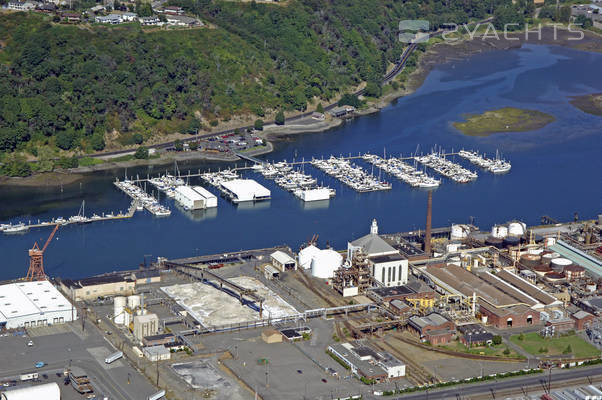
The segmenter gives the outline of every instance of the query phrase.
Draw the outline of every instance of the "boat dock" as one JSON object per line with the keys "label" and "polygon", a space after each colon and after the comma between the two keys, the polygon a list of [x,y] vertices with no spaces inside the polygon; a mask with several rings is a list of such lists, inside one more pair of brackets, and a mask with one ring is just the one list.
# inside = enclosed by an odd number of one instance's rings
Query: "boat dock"
{"label": "boat dock", "polygon": [[136,209],[141,211],[142,208],[146,209],[154,215],[157,216],[167,216],[171,215],[171,210],[170,210],[159,203],[157,199],[147,193],[146,191],[139,187],[132,181],[126,179],[123,181],[115,180],[114,185],[130,197],[131,197],[136,204]]}
{"label": "boat dock", "polygon": [[343,157],[337,158],[333,156],[327,159],[315,159],[310,162],[313,166],[323,171],[327,174],[337,179],[358,192],[369,192],[393,189],[391,184],[373,176],[372,174],[368,174],[364,169],[352,163],[349,159]]}
{"label": "boat dock", "polygon": [[438,187],[440,185],[441,181],[429,176],[425,173],[399,159],[394,157],[386,159],[376,155],[366,154],[362,157],[365,161],[392,175],[413,187],[417,187],[433,189]]}
{"label": "boat dock", "polygon": [[26,224],[22,222],[17,224],[0,224],[0,232],[7,234],[14,234],[25,233],[34,228],[53,227],[57,225],[66,226],[66,225],[85,224],[95,222],[117,220],[132,218],[137,209],[137,201],[133,200],[126,213],[120,212],[116,214],[110,213],[103,213],[100,215],[94,214],[90,217],[86,217],[80,209],[80,213],[67,219],[60,217],[47,221],[42,221],[32,222],[30,221]]}
{"label": "boat dock", "polygon": [[432,169],[441,175],[458,183],[466,183],[471,182],[477,179],[478,174],[465,168],[460,165],[446,159],[446,154],[443,154],[435,152],[431,152],[430,154],[415,157],[416,160],[422,164]]}

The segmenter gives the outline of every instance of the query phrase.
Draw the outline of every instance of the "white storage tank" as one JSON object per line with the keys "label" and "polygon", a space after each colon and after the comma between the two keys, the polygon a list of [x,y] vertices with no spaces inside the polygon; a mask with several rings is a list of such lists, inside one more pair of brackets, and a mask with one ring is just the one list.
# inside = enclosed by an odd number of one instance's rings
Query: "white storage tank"
{"label": "white storage tank", "polygon": [[555,271],[560,272],[564,270],[566,266],[572,265],[572,261],[568,259],[560,257],[561,258],[555,258],[551,260],[550,265],[551,269]]}
{"label": "white storage tank", "polygon": [[138,307],[139,307],[141,303],[141,299],[140,295],[130,295],[132,296],[128,296],[127,301],[128,308],[129,308],[133,311]]}
{"label": "white storage tank", "polygon": [[463,224],[453,224],[451,227],[451,238],[454,239],[462,239],[467,237],[469,232],[470,232],[470,228],[467,225]]}
{"label": "white storage tank", "polygon": [[514,236],[520,236],[524,235],[526,227],[525,223],[519,222],[511,222],[508,226],[508,234]]}
{"label": "white storage tank", "polygon": [[320,251],[315,245],[310,245],[299,251],[298,258],[299,263],[298,266],[304,269],[310,269],[312,260],[314,256],[320,253]]}
{"label": "white storage tank", "polygon": [[328,279],[334,277],[334,271],[341,267],[343,258],[340,254],[335,251],[331,249],[326,249],[321,251],[313,257],[311,265],[312,276],[323,279]]}
{"label": "white storage tank", "polygon": [[125,318],[124,313],[125,315],[124,309],[126,305],[126,298],[122,296],[118,296],[114,298],[114,323],[120,325],[126,324],[125,323]]}
{"label": "white storage tank", "polygon": [[507,237],[508,233],[508,227],[507,227],[503,225],[496,225],[492,227],[491,236],[495,238],[499,238],[503,239],[503,238]]}

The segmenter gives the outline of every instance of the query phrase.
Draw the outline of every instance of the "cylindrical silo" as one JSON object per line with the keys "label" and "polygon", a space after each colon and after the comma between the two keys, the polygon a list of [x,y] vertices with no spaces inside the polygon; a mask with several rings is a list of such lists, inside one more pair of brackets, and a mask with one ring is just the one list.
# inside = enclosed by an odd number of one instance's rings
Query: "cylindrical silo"
{"label": "cylindrical silo", "polygon": [[550,264],[550,268],[554,271],[558,272],[562,272],[567,266],[572,265],[572,261],[568,260],[570,259],[563,258],[559,257],[561,258],[556,258],[551,260]]}
{"label": "cylindrical silo", "polygon": [[530,268],[540,264],[541,262],[541,258],[539,255],[531,254],[523,254],[520,258],[520,263]]}
{"label": "cylindrical silo", "polygon": [[114,298],[114,323],[119,325],[123,325],[125,323],[124,320],[125,319],[124,314],[125,314],[124,310],[126,303],[126,298],[122,296],[118,296]]}
{"label": "cylindrical silo", "polygon": [[139,307],[141,303],[141,299],[140,295],[130,295],[132,296],[128,296],[127,301],[128,308],[129,308],[133,311],[138,307]]}
{"label": "cylindrical silo", "polygon": [[312,276],[323,279],[328,279],[334,277],[334,273],[342,264],[342,256],[334,250],[330,249],[320,250],[320,253],[315,255],[312,260],[311,266],[312,270]]}
{"label": "cylindrical silo", "polygon": [[524,224],[520,222],[511,222],[508,226],[508,234],[514,236],[522,236],[525,232]]}
{"label": "cylindrical silo", "polygon": [[491,235],[492,237],[497,238],[501,238],[501,239],[505,238],[508,234],[508,229],[506,226],[502,225],[496,225],[492,227]]}

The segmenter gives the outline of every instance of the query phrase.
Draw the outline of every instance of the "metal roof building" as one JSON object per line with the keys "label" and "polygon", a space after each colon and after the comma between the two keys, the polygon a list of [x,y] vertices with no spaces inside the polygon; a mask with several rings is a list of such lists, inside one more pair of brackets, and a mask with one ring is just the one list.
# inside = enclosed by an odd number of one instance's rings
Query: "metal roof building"
{"label": "metal roof building", "polygon": [[0,396],[0,400],[30,400],[34,399],[55,400],[60,400],[61,397],[59,385],[55,382],[54,382],[45,384],[20,388],[3,392]]}
{"label": "metal roof building", "polygon": [[217,207],[217,197],[201,186],[195,186],[193,187],[184,185],[182,186],[178,186],[175,190],[175,199],[185,208],[189,210],[202,209],[214,207]]}
{"label": "metal roof building", "polygon": [[233,202],[236,203],[250,201],[257,201],[270,199],[271,195],[271,191],[255,181],[250,179],[235,179],[230,181],[222,182],[221,185],[225,190]]}
{"label": "metal roof building", "polygon": [[66,298],[48,281],[23,282],[13,283],[0,286],[0,326],[9,329],[21,327],[39,326],[70,321],[77,318],[77,312]]}

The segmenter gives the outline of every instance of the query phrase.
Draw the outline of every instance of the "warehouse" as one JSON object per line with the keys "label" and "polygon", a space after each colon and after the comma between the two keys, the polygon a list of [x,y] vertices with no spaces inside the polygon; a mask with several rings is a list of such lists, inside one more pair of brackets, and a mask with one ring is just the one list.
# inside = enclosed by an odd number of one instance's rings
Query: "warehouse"
{"label": "warehouse", "polygon": [[55,400],[60,400],[61,396],[59,387],[57,382],[26,387],[5,391],[0,396],[0,400],[30,400],[34,399]]}
{"label": "warehouse", "polygon": [[201,186],[195,186],[193,187],[184,185],[176,188],[175,193],[175,200],[183,207],[188,210],[206,209],[207,208],[217,207],[217,197]]}
{"label": "warehouse", "polygon": [[247,179],[235,179],[230,181],[222,182],[221,185],[233,202],[236,203],[251,201],[258,201],[271,199],[271,191],[253,180]]}
{"label": "warehouse", "polygon": [[13,283],[0,286],[0,328],[12,329],[22,327],[42,326],[71,321],[77,318],[77,312],[66,298],[48,281],[42,281]]}
{"label": "warehouse", "polygon": [[134,294],[135,290],[136,280],[132,278],[132,274],[110,274],[75,280],[65,279],[60,282],[63,292],[68,294],[69,297],[75,301],[92,300],[101,297],[117,295],[129,295]]}

